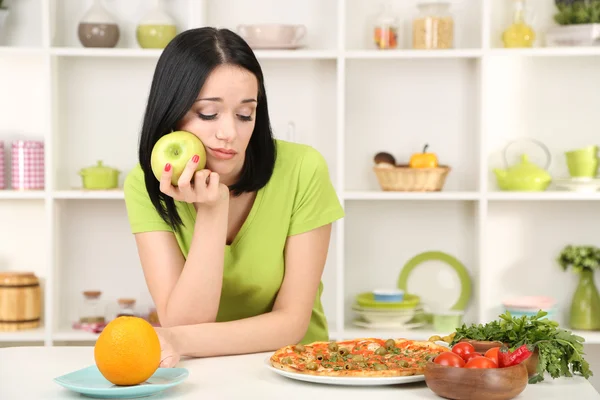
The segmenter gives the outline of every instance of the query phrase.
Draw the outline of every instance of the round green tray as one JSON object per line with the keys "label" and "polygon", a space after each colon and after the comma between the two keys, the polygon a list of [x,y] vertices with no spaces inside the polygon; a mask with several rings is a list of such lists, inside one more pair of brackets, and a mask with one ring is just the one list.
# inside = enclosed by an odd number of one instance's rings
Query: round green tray
{"label": "round green tray", "polygon": [[386,309],[410,309],[414,308],[418,305],[420,301],[420,297],[416,295],[407,293],[404,294],[404,300],[401,302],[384,302],[376,301],[373,293],[369,292],[365,292],[357,295],[356,300],[357,304],[363,307],[377,308]]}
{"label": "round green tray", "polygon": [[471,279],[467,270],[461,262],[449,254],[438,251],[429,251],[417,255],[408,261],[403,268],[398,278],[397,287],[402,290],[407,291],[407,285],[408,279],[413,270],[425,261],[436,260],[441,261],[446,263],[455,270],[460,280],[462,288],[460,296],[450,309],[453,310],[465,310],[471,297],[472,287]]}

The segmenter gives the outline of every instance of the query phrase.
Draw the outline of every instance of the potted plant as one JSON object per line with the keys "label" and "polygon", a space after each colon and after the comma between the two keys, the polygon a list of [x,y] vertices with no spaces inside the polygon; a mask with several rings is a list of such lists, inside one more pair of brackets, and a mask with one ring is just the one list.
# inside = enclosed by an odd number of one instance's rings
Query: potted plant
{"label": "potted plant", "polygon": [[546,33],[546,44],[549,46],[591,46],[600,44],[600,0],[555,0],[555,5],[558,11],[554,16],[554,20],[557,25],[549,29]]}
{"label": "potted plant", "polygon": [[600,249],[594,246],[579,246],[567,245],[561,252],[557,260],[564,272],[570,268],[579,275],[579,282],[573,296],[570,311],[570,325],[572,329],[589,330],[600,330],[600,296],[594,281],[594,271],[600,268]]}

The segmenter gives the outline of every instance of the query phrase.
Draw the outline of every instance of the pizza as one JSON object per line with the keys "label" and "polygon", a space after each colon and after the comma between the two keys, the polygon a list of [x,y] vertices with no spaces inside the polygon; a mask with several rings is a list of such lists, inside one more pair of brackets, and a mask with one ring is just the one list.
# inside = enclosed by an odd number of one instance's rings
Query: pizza
{"label": "pizza", "polygon": [[305,345],[299,344],[286,346],[275,351],[270,360],[271,366],[285,371],[311,375],[341,377],[392,377],[418,375],[423,375],[427,361],[446,351],[451,351],[448,347],[429,341],[422,341],[403,339],[358,338],[344,341],[315,342]]}

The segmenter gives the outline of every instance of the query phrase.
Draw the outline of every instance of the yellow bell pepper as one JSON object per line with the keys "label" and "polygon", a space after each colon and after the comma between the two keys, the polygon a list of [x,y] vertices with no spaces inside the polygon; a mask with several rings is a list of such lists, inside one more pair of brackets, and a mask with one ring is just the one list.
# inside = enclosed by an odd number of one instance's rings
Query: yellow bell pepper
{"label": "yellow bell pepper", "polygon": [[436,168],[438,165],[438,160],[436,154],[432,153],[427,153],[428,143],[424,147],[424,148],[422,153],[416,153],[411,156],[409,164],[410,168]]}

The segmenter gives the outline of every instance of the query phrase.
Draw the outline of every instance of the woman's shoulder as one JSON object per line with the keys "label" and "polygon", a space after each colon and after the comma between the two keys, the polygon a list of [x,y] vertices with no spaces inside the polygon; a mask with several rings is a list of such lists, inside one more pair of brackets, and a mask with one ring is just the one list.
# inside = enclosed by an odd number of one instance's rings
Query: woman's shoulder
{"label": "woman's shoulder", "polygon": [[320,169],[328,169],[327,162],[322,154],[316,149],[310,145],[276,139],[276,145],[277,157],[276,159],[275,170],[288,176],[290,174],[301,174],[310,173]]}
{"label": "woman's shoulder", "polygon": [[123,189],[125,197],[133,192],[131,191],[139,193],[140,191],[147,194],[145,183],[144,173],[139,163],[137,163],[126,175],[124,180]]}

